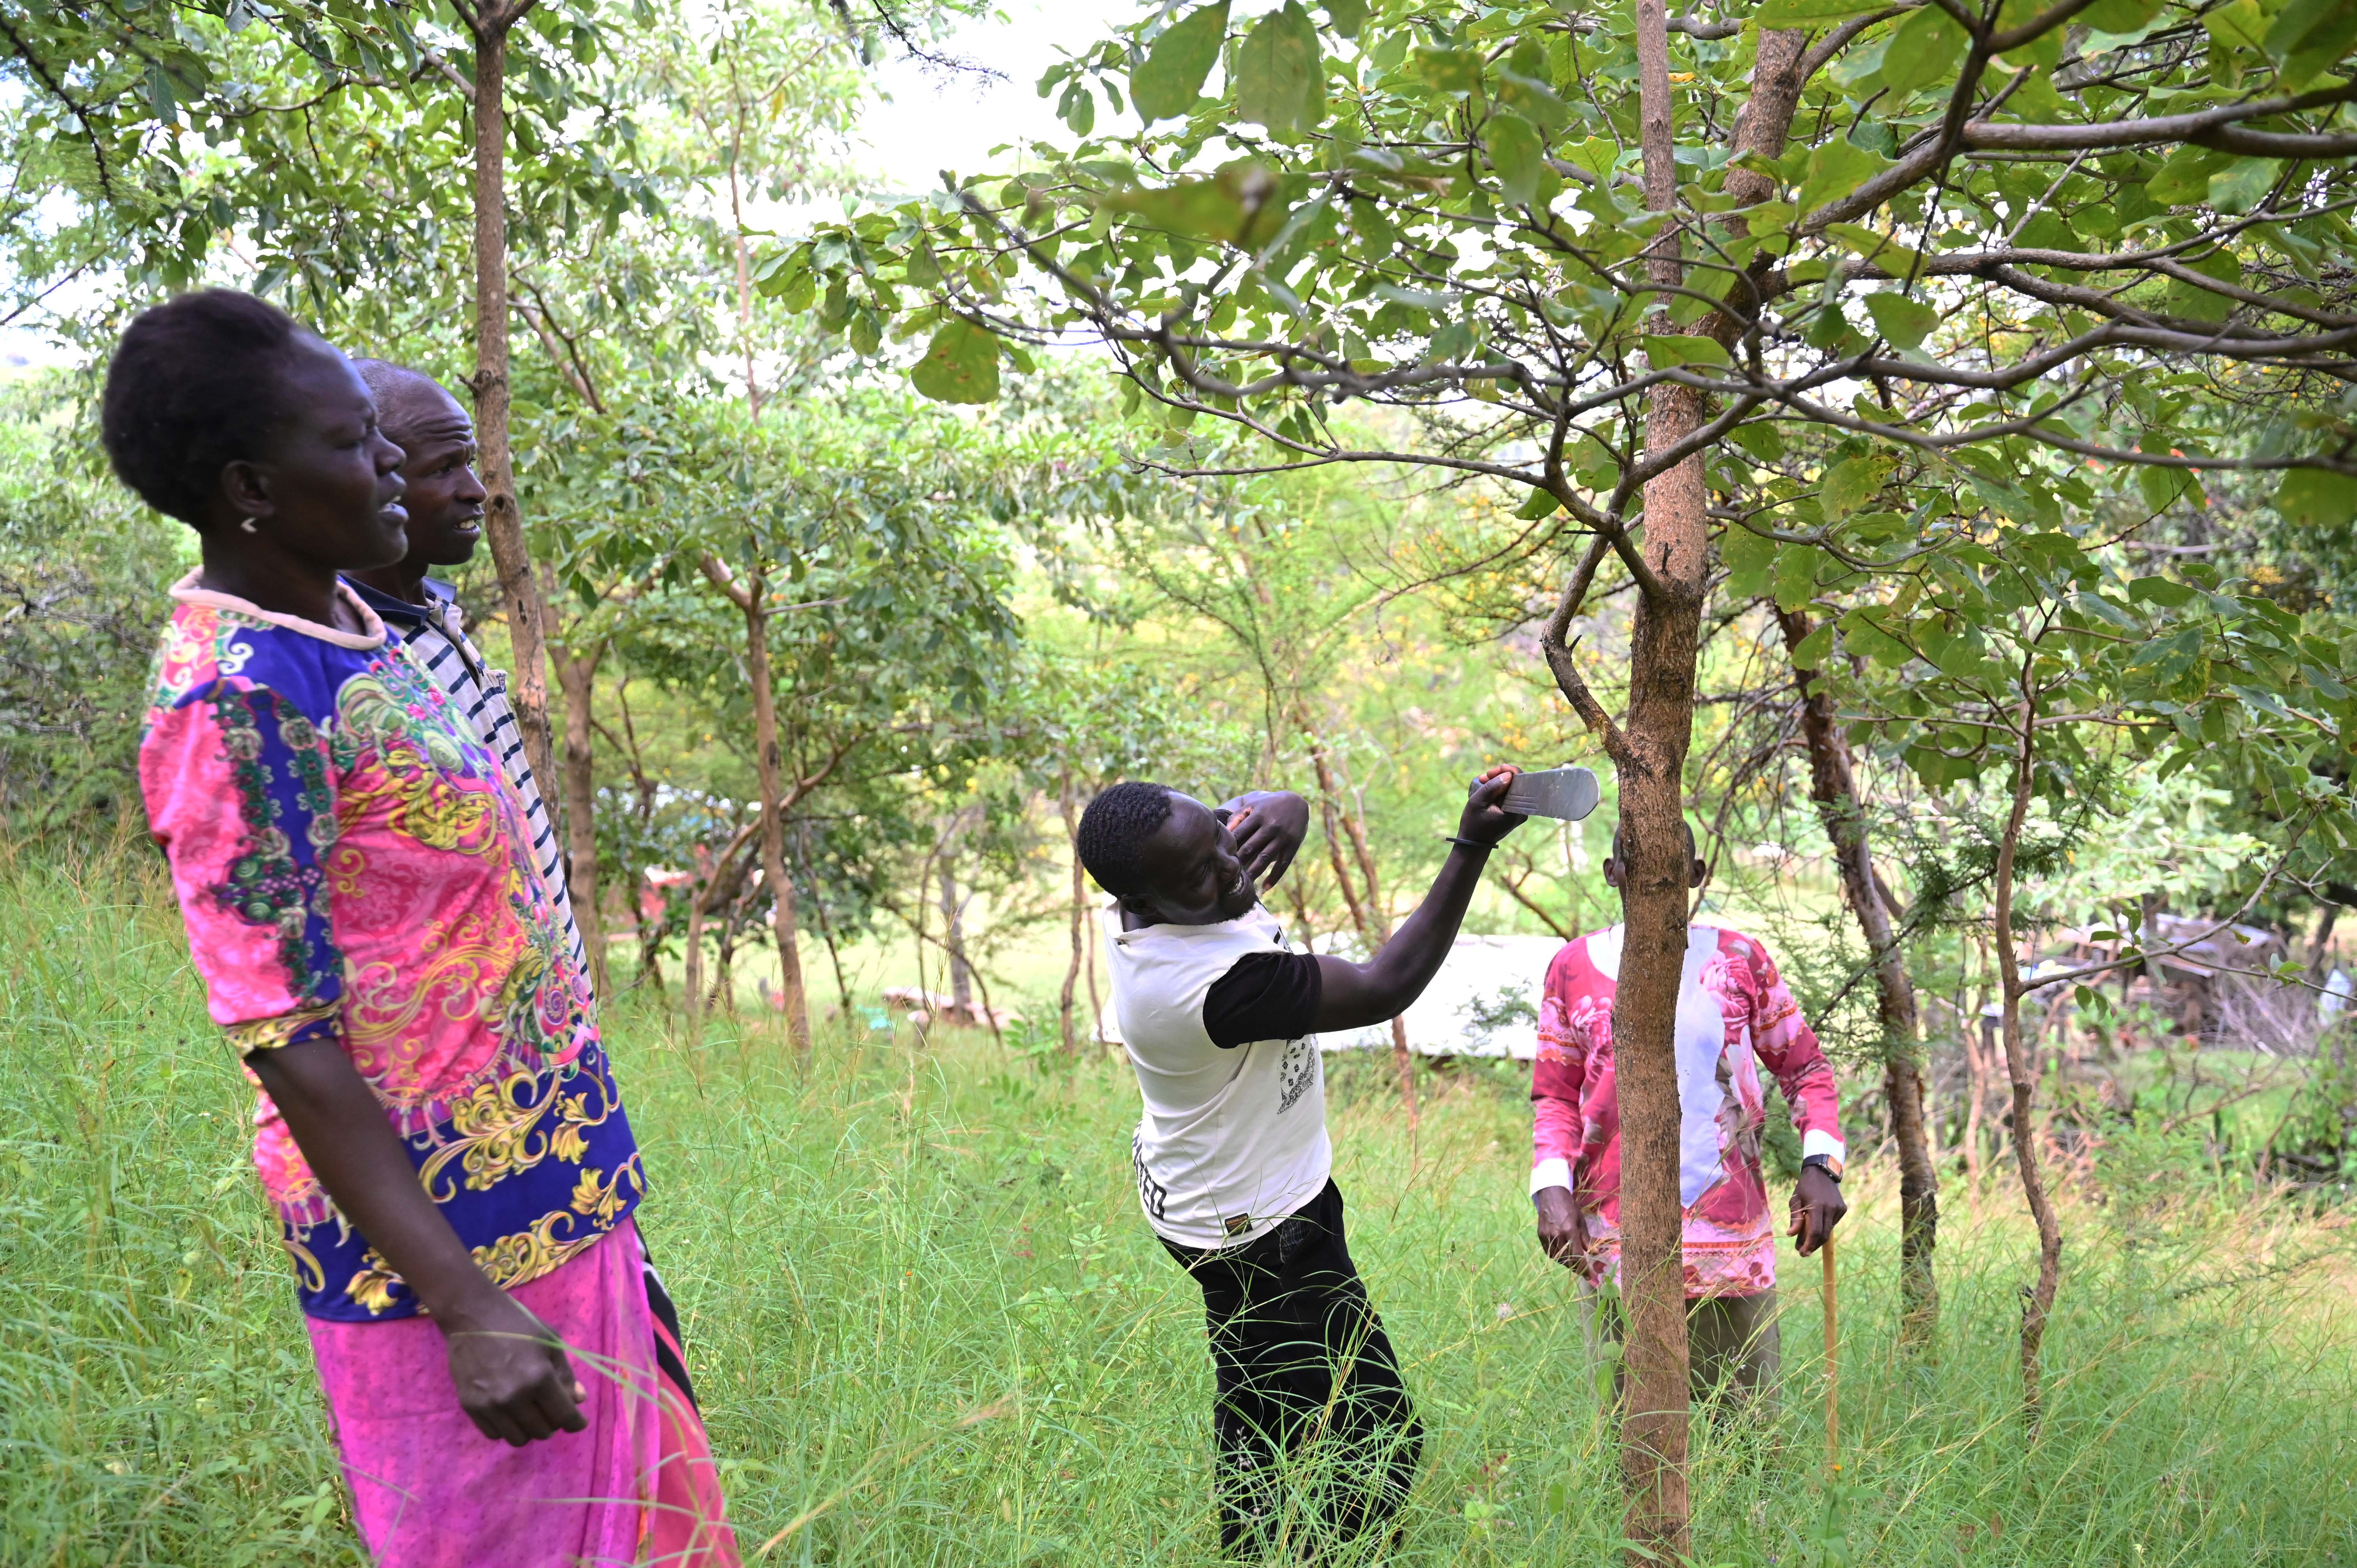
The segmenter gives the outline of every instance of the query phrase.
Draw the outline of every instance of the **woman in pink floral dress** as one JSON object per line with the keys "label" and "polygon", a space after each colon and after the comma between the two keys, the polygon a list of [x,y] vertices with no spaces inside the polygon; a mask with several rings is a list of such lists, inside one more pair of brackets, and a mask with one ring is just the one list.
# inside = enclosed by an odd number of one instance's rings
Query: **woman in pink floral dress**
{"label": "woman in pink floral dress", "polygon": [[198,530],[204,565],[175,587],[138,760],[152,830],[166,854],[210,1011],[258,1088],[255,1162],[280,1218],[362,1538],[387,1568],[736,1562],[700,1421],[652,1305],[632,1213],[645,1187],[642,1165],[601,1047],[587,989],[526,844],[513,787],[443,694],[337,574],[392,563],[405,552],[399,450],[381,435],[370,392],[342,354],[259,299],[210,290],[182,296],[135,319],[109,367],[102,430],[118,474],[148,502]]}

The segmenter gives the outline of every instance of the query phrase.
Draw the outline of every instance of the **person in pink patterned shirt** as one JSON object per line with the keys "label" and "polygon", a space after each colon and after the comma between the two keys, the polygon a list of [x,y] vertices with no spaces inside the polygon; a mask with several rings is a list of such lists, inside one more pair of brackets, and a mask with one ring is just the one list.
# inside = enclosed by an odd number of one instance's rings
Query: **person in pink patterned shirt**
{"label": "person in pink patterned shirt", "polygon": [[[1726,1383],[1746,1397],[1774,1382],[1779,1350],[1775,1319],[1775,1243],[1760,1157],[1764,1109],[1762,1068],[1780,1084],[1803,1138],[1803,1165],[1787,1226],[1803,1257],[1818,1251],[1846,1211],[1839,1187],[1845,1153],[1836,1077],[1763,945],[1734,929],[1698,922],[1692,925],[1677,1009],[1676,1050],[1681,1110],[1680,1171],[1684,1272],[1694,1385],[1698,1398]],[[1531,1185],[1542,1249],[1576,1271],[1598,1296],[1600,1327],[1617,1338],[1619,1272],[1621,1149],[1615,1077],[1613,1015],[1625,928],[1617,925],[1566,943],[1552,962],[1544,983],[1534,1071],[1534,1161]],[[1618,833],[1605,877],[1617,889],[1625,873]],[[1690,885],[1700,887],[1706,866],[1694,858]]]}
{"label": "person in pink patterned shirt", "polygon": [[137,760],[152,833],[167,862],[210,1014],[255,1090],[253,1159],[274,1208],[361,1535],[378,1568],[567,1568],[585,1562],[732,1568],[738,1561],[692,1391],[671,1374],[635,1221],[645,1170],[604,1053],[592,999],[509,776],[408,647],[338,575],[398,562],[408,549],[404,451],[385,436],[371,393],[342,353],[264,300],[205,289],[144,311],[125,331],[106,372],[101,435],[120,478],[152,507],[195,528],[202,565],[171,590]]}

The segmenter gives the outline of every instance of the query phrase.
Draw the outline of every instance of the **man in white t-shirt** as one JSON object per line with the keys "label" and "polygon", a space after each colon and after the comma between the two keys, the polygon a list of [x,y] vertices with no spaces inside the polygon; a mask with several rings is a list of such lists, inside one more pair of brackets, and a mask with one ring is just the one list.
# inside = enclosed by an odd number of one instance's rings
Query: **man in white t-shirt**
{"label": "man in white t-shirt", "polygon": [[1286,1528],[1277,1476],[1286,1457],[1321,1438],[1331,1443],[1331,1471],[1308,1487],[1298,1533],[1316,1526],[1344,1541],[1389,1519],[1404,1500],[1420,1457],[1422,1434],[1390,1344],[1349,1253],[1325,1122],[1318,1033],[1385,1023],[1421,995],[1450,948],[1491,848],[1523,820],[1500,809],[1512,769],[1493,768],[1472,794],[1428,898],[1365,963],[1292,952],[1257,893],[1282,874],[1307,832],[1308,808],[1298,796],[1278,792],[1244,795],[1216,810],[1157,784],[1118,783],[1092,800],[1076,836],[1082,864],[1116,902],[1120,920],[1108,946],[1115,1012],[1145,1104],[1132,1151],[1141,1206],[1164,1245],[1203,1289],[1215,1369],[1215,1471],[1223,1550],[1235,1556],[1265,1552]]}

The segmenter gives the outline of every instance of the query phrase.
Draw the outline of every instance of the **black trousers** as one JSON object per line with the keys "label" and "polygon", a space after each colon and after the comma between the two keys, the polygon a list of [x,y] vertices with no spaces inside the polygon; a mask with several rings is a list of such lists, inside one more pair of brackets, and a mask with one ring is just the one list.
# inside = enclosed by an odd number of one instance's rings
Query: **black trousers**
{"label": "black trousers", "polygon": [[[1268,1232],[1240,1247],[1209,1252],[1164,1244],[1203,1289],[1216,1383],[1214,1412],[1215,1474],[1223,1549],[1232,1555],[1257,1554],[1274,1545],[1282,1532],[1300,1541],[1311,1519],[1343,1541],[1389,1519],[1404,1502],[1419,1462],[1424,1434],[1403,1383],[1396,1357],[1347,1250],[1340,1191],[1330,1180],[1315,1199]],[[1284,1474],[1290,1460],[1300,1507],[1287,1529]]]}

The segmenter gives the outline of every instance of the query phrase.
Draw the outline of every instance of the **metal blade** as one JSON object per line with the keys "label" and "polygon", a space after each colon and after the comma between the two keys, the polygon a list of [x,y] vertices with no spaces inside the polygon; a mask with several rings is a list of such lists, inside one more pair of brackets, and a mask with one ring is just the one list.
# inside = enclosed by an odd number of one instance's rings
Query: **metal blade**
{"label": "metal blade", "polygon": [[1569,822],[1581,821],[1595,810],[1600,799],[1600,787],[1594,772],[1585,768],[1568,766],[1548,770],[1519,773],[1511,784],[1502,804],[1506,811],[1522,815],[1541,816]]}

